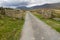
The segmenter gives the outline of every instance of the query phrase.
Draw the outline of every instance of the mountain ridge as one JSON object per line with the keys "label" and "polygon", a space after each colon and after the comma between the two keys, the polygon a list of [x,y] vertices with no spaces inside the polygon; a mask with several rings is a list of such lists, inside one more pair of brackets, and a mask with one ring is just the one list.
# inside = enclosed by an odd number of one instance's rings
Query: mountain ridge
{"label": "mountain ridge", "polygon": [[21,7],[17,7],[18,9],[27,10],[37,9],[42,8],[51,8],[60,9],[60,3],[55,3],[51,4],[47,4],[41,5],[30,7],[23,6]]}

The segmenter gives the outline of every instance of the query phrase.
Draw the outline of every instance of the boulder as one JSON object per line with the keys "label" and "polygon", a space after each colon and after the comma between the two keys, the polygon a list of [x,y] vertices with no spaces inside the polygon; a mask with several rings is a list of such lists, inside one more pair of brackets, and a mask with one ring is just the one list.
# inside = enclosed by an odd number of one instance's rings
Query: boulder
{"label": "boulder", "polygon": [[52,18],[55,19],[53,20],[60,21],[60,18]]}

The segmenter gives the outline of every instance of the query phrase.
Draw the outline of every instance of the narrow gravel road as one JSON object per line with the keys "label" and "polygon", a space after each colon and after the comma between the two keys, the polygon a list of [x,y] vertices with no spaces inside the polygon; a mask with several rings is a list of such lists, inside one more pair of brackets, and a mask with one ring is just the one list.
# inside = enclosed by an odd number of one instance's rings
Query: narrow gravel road
{"label": "narrow gravel road", "polygon": [[60,40],[60,33],[57,32],[49,26],[37,18],[29,12],[27,12],[25,20],[25,22],[22,33],[22,36],[20,40]]}

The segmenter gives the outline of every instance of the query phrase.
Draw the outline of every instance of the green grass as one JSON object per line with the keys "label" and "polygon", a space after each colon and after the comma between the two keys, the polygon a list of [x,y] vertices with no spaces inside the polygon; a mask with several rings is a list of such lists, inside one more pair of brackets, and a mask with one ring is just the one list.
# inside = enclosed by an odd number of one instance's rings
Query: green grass
{"label": "green grass", "polygon": [[38,18],[40,19],[53,28],[57,31],[60,32],[60,21],[56,21],[52,19],[47,19],[43,18],[40,14],[35,13],[34,15]]}
{"label": "green grass", "polygon": [[2,19],[0,19],[0,40],[19,40],[22,29],[24,21],[24,20],[19,19],[13,20],[14,19],[6,16]]}

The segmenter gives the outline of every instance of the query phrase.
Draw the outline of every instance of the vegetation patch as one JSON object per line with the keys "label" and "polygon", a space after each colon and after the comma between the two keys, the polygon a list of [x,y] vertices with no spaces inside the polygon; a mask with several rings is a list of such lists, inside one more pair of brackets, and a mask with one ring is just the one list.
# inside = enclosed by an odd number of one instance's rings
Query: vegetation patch
{"label": "vegetation patch", "polygon": [[0,40],[19,40],[20,39],[20,35],[21,33],[24,21],[24,18],[23,20],[21,19],[16,19],[18,18],[14,19],[10,17],[5,16],[2,18],[0,18]]}

